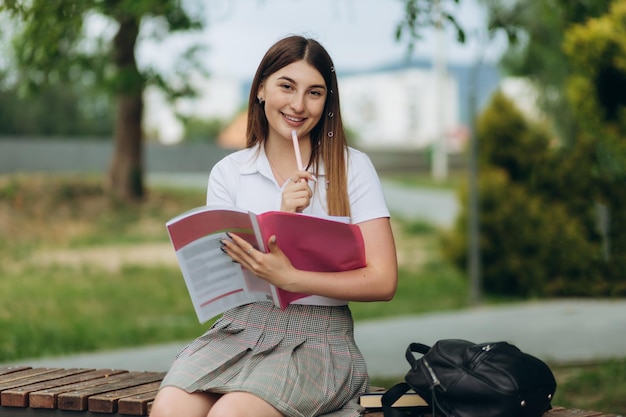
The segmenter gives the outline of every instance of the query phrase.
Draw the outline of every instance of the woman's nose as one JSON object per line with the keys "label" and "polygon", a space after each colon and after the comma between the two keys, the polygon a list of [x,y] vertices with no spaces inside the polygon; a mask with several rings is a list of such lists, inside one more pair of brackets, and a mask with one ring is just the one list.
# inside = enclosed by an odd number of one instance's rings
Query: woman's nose
{"label": "woman's nose", "polygon": [[294,94],[291,103],[291,107],[295,110],[293,111],[301,112],[303,111],[305,106],[304,103],[304,95],[298,94]]}

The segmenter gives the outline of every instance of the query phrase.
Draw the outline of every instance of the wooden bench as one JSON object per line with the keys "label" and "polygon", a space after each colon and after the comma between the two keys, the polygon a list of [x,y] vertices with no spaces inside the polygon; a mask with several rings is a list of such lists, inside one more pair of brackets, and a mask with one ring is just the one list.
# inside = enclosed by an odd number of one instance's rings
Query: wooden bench
{"label": "wooden bench", "polygon": [[[123,370],[73,368],[69,369],[55,368],[34,368],[26,366],[0,366],[0,417],[35,416],[43,417],[52,416],[95,416],[104,417],[127,416],[148,416],[164,372],[131,372]],[[593,411],[575,410],[556,407],[543,417],[618,417]],[[366,412],[366,417],[384,417],[380,411]]]}
{"label": "wooden bench", "polygon": [[132,416],[149,416],[149,410],[164,374],[160,372],[131,372],[123,370],[74,368],[70,369],[54,368],[33,368],[32,367],[0,367],[0,416],[76,416],[77,410],[85,415]]}

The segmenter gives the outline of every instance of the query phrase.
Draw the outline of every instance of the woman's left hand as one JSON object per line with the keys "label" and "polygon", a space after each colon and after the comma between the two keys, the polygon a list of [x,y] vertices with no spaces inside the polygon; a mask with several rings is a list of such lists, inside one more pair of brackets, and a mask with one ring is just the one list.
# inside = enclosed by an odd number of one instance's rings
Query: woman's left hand
{"label": "woman's left hand", "polygon": [[268,253],[264,253],[256,249],[248,242],[235,234],[229,233],[230,240],[224,238],[221,242],[223,251],[235,261],[250,271],[255,275],[280,288],[288,290],[289,282],[290,278],[294,276],[295,269],[287,257],[277,244],[275,236],[271,236],[267,243]]}

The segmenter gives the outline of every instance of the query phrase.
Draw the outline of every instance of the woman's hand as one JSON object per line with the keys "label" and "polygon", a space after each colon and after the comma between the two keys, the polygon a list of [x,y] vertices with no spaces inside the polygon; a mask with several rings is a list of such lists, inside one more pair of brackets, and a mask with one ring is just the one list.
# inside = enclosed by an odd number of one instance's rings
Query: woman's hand
{"label": "woman's hand", "polygon": [[290,283],[289,280],[293,277],[296,270],[293,266],[290,261],[277,244],[275,236],[271,236],[267,243],[268,253],[264,253],[256,249],[248,242],[242,238],[232,233],[228,233],[230,240],[224,238],[221,242],[223,251],[235,261],[250,271],[255,275],[283,289],[288,289]]}
{"label": "woman's hand", "polygon": [[281,204],[281,211],[300,213],[307,207],[309,206],[312,195],[312,191],[308,184],[308,181],[317,181],[314,175],[307,171],[296,171],[287,181],[282,193]]}
{"label": "woman's hand", "polygon": [[236,262],[268,282],[287,291],[310,294],[350,301],[388,301],[395,295],[398,280],[396,250],[389,218],[378,218],[359,223],[364,240],[367,263],[366,267],[339,272],[320,272],[301,270],[295,268],[279,246],[280,242],[273,235],[267,242],[268,253],[263,253],[253,248],[251,244],[237,235],[229,233],[230,239],[222,239],[222,250]]}

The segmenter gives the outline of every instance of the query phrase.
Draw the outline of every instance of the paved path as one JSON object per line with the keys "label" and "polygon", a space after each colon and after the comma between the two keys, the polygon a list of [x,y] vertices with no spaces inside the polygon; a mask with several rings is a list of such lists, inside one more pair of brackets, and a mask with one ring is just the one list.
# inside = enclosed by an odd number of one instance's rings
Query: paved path
{"label": "paved path", "polygon": [[556,301],[531,302],[495,307],[479,307],[461,311],[427,314],[414,317],[402,317],[362,323],[356,328],[356,337],[362,348],[372,375],[391,376],[407,373],[408,367],[403,355],[409,343],[419,342],[431,345],[439,339],[458,338],[478,342],[507,341],[514,344],[524,351],[547,361],[565,363],[594,361],[594,360],[626,357],[626,300],[609,301],[599,300],[560,300]]}
{"label": "paved path", "polygon": [[[355,336],[368,364],[371,375],[379,377],[402,377],[409,368],[403,354],[410,342],[419,342],[431,345],[437,340],[445,338],[461,338],[475,342],[508,341],[526,352],[548,361],[565,362],[582,362],[626,356],[626,300],[609,301],[587,300],[562,300],[556,301],[523,303],[497,307],[479,307],[466,310],[362,322],[356,323]],[[174,356],[184,346],[185,342],[53,358],[27,360],[11,363],[35,366],[64,367],[87,367],[161,371],[167,370]]]}
{"label": "paved path", "polygon": [[416,189],[411,189],[390,181],[383,180],[382,182],[387,203],[392,215],[410,220],[420,220],[434,224],[438,226],[448,227],[452,225],[458,215],[459,209],[459,205],[456,194],[452,191],[444,190],[422,188]]}

